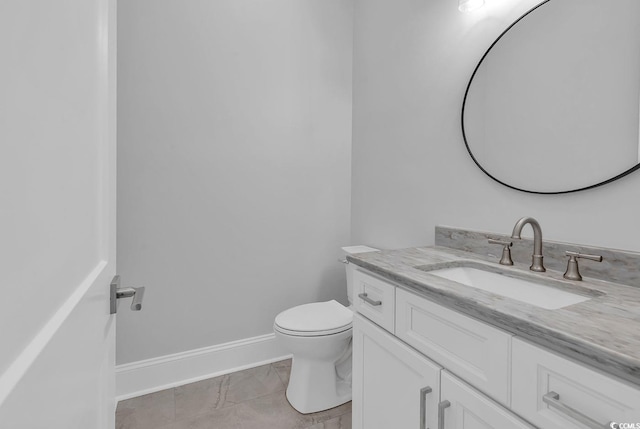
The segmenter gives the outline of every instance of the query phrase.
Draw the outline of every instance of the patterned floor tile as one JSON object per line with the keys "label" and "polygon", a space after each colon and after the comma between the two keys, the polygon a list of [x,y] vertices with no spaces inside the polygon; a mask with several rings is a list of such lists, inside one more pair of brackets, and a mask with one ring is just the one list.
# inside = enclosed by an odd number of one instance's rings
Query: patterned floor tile
{"label": "patterned floor tile", "polygon": [[285,391],[289,378],[291,359],[249,369],[120,402],[116,414],[116,429],[123,429],[318,429],[351,429],[351,402],[329,410],[305,415],[297,412],[287,401]]}

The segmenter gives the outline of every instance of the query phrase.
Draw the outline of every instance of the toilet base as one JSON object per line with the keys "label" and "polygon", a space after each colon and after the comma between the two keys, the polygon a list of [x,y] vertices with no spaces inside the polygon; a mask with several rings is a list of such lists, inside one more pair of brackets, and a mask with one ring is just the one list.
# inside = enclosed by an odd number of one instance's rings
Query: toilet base
{"label": "toilet base", "polygon": [[288,335],[274,329],[276,337],[293,356],[289,382],[286,392],[286,397],[294,409],[301,413],[306,414],[330,409],[345,403],[351,400],[352,334],[352,328],[335,334],[320,336],[296,336]]}
{"label": "toilet base", "polygon": [[286,392],[287,399],[293,408],[304,415],[333,408],[352,400],[352,389],[350,380],[340,380],[336,375],[336,367],[334,362],[323,362],[298,359],[294,356],[289,383]]}

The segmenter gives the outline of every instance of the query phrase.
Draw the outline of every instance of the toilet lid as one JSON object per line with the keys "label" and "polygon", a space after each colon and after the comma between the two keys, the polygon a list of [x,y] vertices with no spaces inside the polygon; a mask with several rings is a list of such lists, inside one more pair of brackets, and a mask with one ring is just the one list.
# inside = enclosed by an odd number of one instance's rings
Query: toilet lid
{"label": "toilet lid", "polygon": [[282,312],[276,316],[275,321],[276,328],[278,328],[282,331],[299,335],[327,335],[343,331],[351,327],[353,316],[352,311],[334,300],[326,302],[313,303],[297,306]]}

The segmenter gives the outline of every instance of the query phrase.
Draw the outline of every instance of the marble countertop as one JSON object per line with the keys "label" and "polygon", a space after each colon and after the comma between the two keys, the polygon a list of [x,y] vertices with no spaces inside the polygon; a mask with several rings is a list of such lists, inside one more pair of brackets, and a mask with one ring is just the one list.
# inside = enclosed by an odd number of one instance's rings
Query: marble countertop
{"label": "marble countertop", "polygon": [[[404,288],[444,306],[458,311],[524,338],[530,341],[618,377],[640,387],[640,288],[585,277],[581,282],[565,280],[562,272],[548,270],[544,273],[532,273],[527,265],[517,264],[511,267],[499,265],[496,259],[477,254],[444,247],[435,246],[355,254],[347,257],[349,261],[395,283],[400,287]],[[427,269],[459,266],[461,262],[484,265],[489,271],[501,271],[510,276],[527,279],[534,276],[544,284],[591,297],[589,300],[558,309],[549,310],[497,295],[436,276],[416,267],[423,267]]]}

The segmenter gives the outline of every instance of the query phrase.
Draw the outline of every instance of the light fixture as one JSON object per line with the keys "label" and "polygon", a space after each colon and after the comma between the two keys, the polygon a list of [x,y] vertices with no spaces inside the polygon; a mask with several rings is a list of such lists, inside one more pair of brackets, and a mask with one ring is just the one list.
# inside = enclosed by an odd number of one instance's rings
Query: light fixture
{"label": "light fixture", "polygon": [[484,4],[484,0],[458,0],[459,5],[458,7],[460,11],[465,12],[470,12],[483,6]]}

